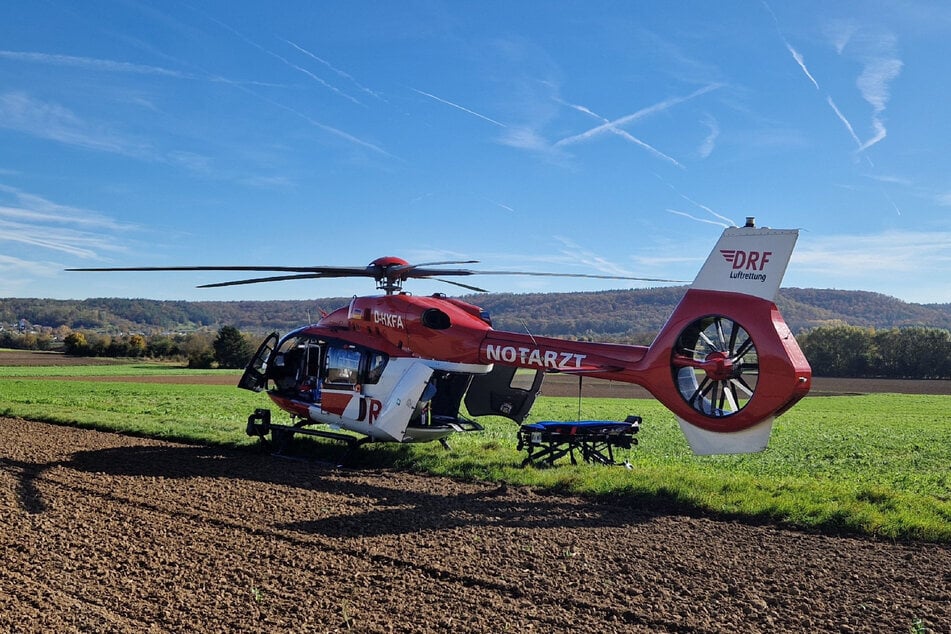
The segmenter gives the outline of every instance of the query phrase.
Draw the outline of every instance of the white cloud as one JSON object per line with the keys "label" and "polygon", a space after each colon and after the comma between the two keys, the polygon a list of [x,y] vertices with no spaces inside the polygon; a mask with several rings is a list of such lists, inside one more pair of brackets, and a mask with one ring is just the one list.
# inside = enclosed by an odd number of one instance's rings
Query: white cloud
{"label": "white cloud", "polygon": [[825,236],[815,237],[808,235],[802,236],[792,258],[797,270],[828,274],[831,278],[868,280],[868,287],[873,289],[878,278],[900,276],[911,282],[918,276],[946,279],[951,271],[951,231],[938,231],[926,232],[899,230],[874,234]]}
{"label": "white cloud", "polygon": [[587,267],[601,274],[607,275],[630,276],[634,276],[635,274],[615,263],[601,256],[582,247],[569,238],[561,236],[554,236],[555,240],[562,244],[561,253],[566,257],[566,261]]}
{"label": "white cloud", "polygon": [[841,55],[855,34],[858,28],[854,22],[850,20],[835,20],[827,23],[823,28],[826,36],[832,43],[836,53]]}
{"label": "white cloud", "polygon": [[20,91],[9,91],[0,95],[0,127],[6,128],[36,137],[85,148],[133,156],[144,153],[144,148],[128,140],[101,126],[89,123],[67,108],[55,103],[42,101]]}
{"label": "white cloud", "polygon": [[860,234],[818,235],[810,232],[802,233],[791,261],[784,283],[790,286],[863,290],[886,294],[909,302],[932,303],[951,303],[947,280],[951,275],[951,230],[921,231],[891,230],[878,233]]}
{"label": "white cloud", "polygon": [[886,137],[887,132],[881,115],[886,108],[890,95],[890,83],[900,75],[903,64],[900,60],[892,58],[871,59],[866,65],[856,82],[863,97],[873,108],[872,125],[875,134],[861,146],[860,150],[866,149],[877,143]]}
{"label": "white cloud", "polygon": [[703,120],[703,124],[707,127],[708,133],[698,149],[698,155],[706,160],[713,152],[720,134],[720,129],[718,121],[712,115],[707,115]]}
{"label": "white cloud", "polygon": [[892,58],[871,59],[865,66],[856,83],[864,99],[873,106],[874,112],[880,112],[886,108],[890,95],[889,85],[900,74],[903,64],[900,60]]}
{"label": "white cloud", "polygon": [[[96,259],[106,252],[115,252],[124,250],[117,242],[117,236],[123,232],[136,229],[134,225],[123,224],[97,213],[80,208],[56,203],[38,195],[32,194],[4,185],[0,185],[0,197],[13,198],[11,204],[0,204],[0,243],[7,243],[6,251],[25,246],[32,251],[37,249],[85,259]],[[7,266],[28,261],[14,256],[8,256]]]}
{"label": "white cloud", "polygon": [[9,275],[27,275],[48,277],[57,273],[61,270],[61,266],[55,263],[39,261],[30,261],[15,257],[0,254],[0,278],[7,280]]}
{"label": "white cloud", "polygon": [[883,140],[888,135],[883,116],[891,96],[891,85],[899,76],[904,65],[897,55],[897,39],[891,32],[870,28],[860,28],[851,23],[843,27],[831,29],[828,34],[837,52],[862,63],[862,70],[856,80],[856,86],[863,99],[872,107],[871,126],[873,134],[869,139],[859,143],[859,151],[863,151]]}
{"label": "white cloud", "polygon": [[103,59],[34,52],[23,52],[0,50],[0,58],[18,61],[65,67],[79,68],[92,71],[164,76],[174,78],[191,78],[181,72],[160,67]]}
{"label": "white cloud", "polygon": [[552,151],[553,147],[550,142],[535,129],[527,126],[520,126],[506,128],[505,132],[499,137],[498,142],[507,146],[525,150],[548,153]]}

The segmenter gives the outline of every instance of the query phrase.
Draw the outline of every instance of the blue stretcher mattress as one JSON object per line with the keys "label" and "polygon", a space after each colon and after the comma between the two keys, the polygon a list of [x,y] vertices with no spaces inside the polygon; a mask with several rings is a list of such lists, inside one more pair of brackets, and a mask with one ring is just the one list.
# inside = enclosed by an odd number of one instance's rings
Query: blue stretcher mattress
{"label": "blue stretcher mattress", "polygon": [[529,431],[545,432],[549,434],[568,435],[579,435],[623,433],[631,430],[633,423],[604,420],[587,420],[570,422],[558,421],[542,421],[522,425],[521,430]]}

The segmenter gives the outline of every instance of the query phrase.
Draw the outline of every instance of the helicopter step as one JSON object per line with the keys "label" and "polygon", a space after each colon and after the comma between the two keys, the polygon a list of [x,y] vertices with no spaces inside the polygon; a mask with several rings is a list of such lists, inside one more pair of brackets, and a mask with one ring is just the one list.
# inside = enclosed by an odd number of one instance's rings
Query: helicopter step
{"label": "helicopter step", "polygon": [[638,416],[631,415],[623,422],[599,420],[591,420],[570,422],[546,421],[521,425],[518,432],[518,450],[527,449],[528,456],[522,463],[523,467],[530,464],[534,466],[554,466],[555,461],[567,455],[573,465],[578,464],[575,455],[576,450],[585,462],[610,465],[616,464],[614,457],[614,447],[628,449],[637,444],[637,439],[633,437],[639,430],[642,419]]}

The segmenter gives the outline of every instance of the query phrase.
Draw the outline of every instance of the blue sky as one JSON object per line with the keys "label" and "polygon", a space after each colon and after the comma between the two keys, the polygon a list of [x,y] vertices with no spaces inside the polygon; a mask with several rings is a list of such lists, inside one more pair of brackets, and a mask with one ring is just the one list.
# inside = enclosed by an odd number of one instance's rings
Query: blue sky
{"label": "blue sky", "polygon": [[[951,101],[951,4],[942,1],[744,2],[283,2],[140,0],[13,0],[0,20],[0,297],[207,299],[295,299],[373,293],[370,280],[286,282],[221,289],[194,289],[196,284],[234,279],[233,273],[66,273],[65,267],[201,265],[363,265],[386,254],[413,261],[480,260],[479,268],[692,279],[724,226],[755,215],[760,226],[803,229],[784,285],[876,291],[916,302],[951,302],[951,136],[944,106]],[[468,280],[499,293],[629,288],[637,283],[531,277],[488,277]],[[459,289],[419,281],[410,288],[416,294]]]}

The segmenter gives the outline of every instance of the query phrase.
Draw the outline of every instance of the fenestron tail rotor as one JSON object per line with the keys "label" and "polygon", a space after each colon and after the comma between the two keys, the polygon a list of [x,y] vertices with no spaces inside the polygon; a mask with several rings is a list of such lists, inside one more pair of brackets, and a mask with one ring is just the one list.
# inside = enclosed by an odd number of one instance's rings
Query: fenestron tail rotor
{"label": "fenestron tail rotor", "polygon": [[534,276],[592,279],[606,279],[670,283],[684,283],[684,280],[678,280],[615,275],[479,270],[460,268],[439,268],[454,265],[476,264],[476,260],[432,262],[414,265],[398,257],[381,257],[364,267],[314,266],[295,267],[291,266],[198,266],[69,268],[68,271],[98,272],[149,272],[172,271],[270,272],[286,274],[250,278],[199,285],[200,289],[294,280],[357,277],[369,277],[375,280],[378,288],[388,294],[401,291],[404,282],[408,279],[431,279],[477,292],[489,292],[484,289],[443,278],[450,277],[481,275]]}

